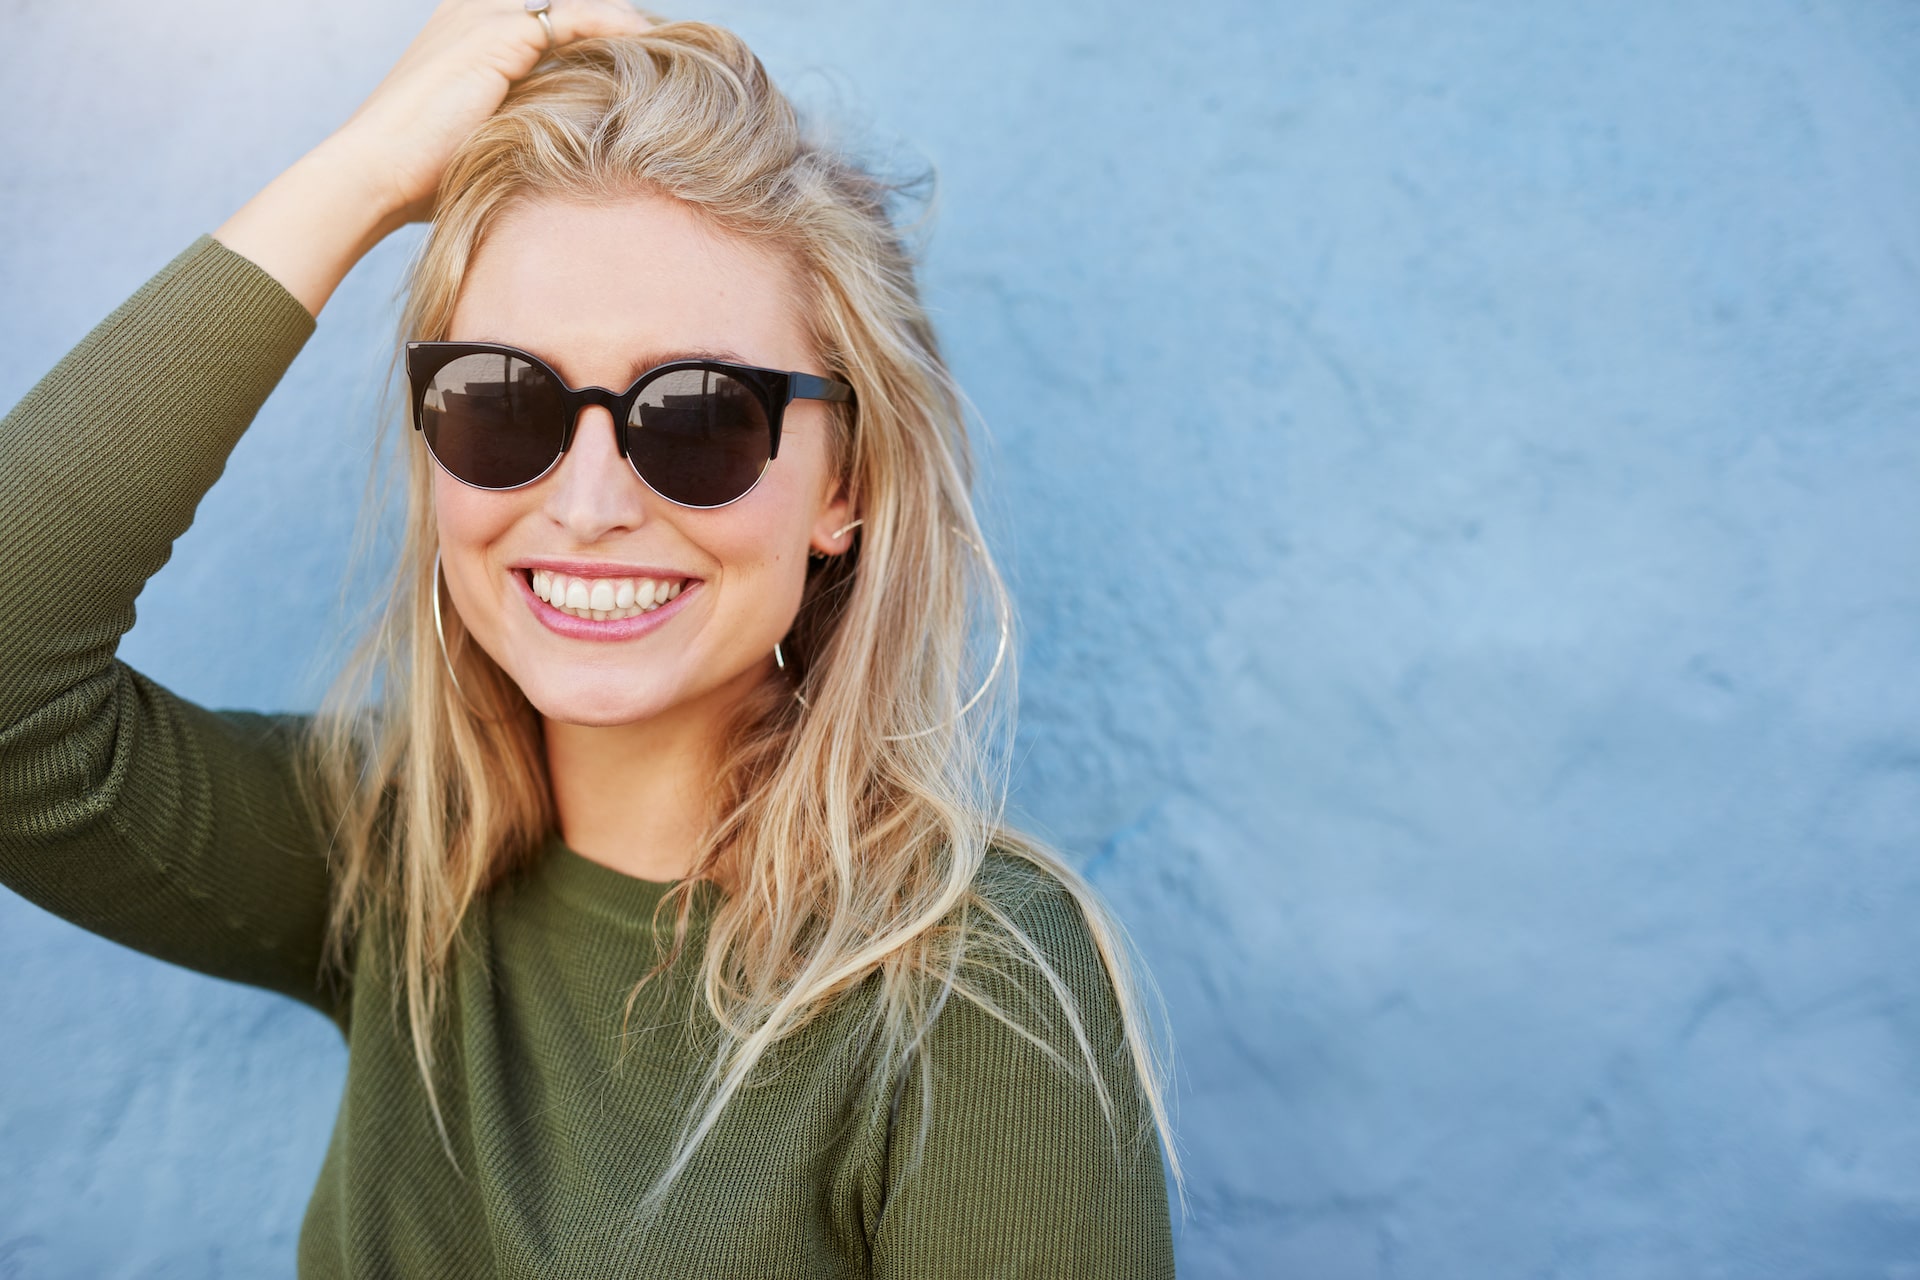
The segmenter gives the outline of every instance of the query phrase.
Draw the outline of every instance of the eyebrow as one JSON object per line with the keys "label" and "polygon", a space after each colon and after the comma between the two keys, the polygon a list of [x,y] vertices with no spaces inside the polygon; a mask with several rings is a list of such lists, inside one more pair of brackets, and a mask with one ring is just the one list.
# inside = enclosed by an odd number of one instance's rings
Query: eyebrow
{"label": "eyebrow", "polygon": [[[630,361],[624,385],[631,385],[642,373],[659,366],[684,360],[709,360],[758,367],[755,362],[730,349],[720,348],[689,347],[663,352],[648,352],[635,357]],[[488,345],[508,347],[534,355],[551,365],[554,361],[552,356],[521,343],[499,338],[469,338],[460,340]]]}
{"label": "eyebrow", "polygon": [[643,354],[634,358],[629,367],[627,376],[629,383],[648,370],[662,365],[684,360],[709,360],[751,366],[755,363],[736,352],[726,349],[700,348],[688,348],[669,352]]}

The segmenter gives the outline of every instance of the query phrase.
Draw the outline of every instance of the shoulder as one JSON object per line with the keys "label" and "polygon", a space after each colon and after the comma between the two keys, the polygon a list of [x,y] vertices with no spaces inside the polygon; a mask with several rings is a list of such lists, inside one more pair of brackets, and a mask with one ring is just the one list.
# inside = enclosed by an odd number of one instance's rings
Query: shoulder
{"label": "shoulder", "polygon": [[1040,1077],[1058,1088],[1086,1078],[1089,1054],[1111,1065],[1116,1055],[1125,1056],[1129,982],[1116,930],[1097,896],[1068,868],[1045,855],[997,847],[988,853],[974,882],[952,990],[944,1002],[928,1046],[935,1056],[970,1057],[976,1070],[984,1057],[994,1059],[1002,1069],[1025,1073],[1051,1065]]}
{"label": "shoulder", "polygon": [[1169,1209],[1156,1135],[1122,1014],[1125,972],[1111,973],[1106,957],[1113,949],[1100,904],[1069,870],[1015,851],[990,852],[974,882],[954,984],[940,1004],[901,1090],[887,1148],[885,1209],[875,1237],[876,1275],[948,1276],[1017,1274],[1068,1277],[1171,1276]]}
{"label": "shoulder", "polygon": [[1029,963],[1044,961],[1068,981],[1078,995],[1114,997],[1113,979],[1103,954],[1111,945],[1112,926],[1096,894],[1069,869],[1048,857],[995,846],[987,855],[975,880],[973,910],[984,937],[975,938],[985,960],[1010,950],[1016,960],[1023,951]]}

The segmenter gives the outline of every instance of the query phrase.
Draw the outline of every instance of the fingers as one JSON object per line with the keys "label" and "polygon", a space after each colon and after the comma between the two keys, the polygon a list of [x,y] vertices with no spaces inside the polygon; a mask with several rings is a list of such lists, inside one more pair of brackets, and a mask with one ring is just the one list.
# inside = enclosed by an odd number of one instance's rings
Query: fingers
{"label": "fingers", "polygon": [[[655,22],[627,0],[550,0],[548,17],[553,26],[555,46],[576,40],[597,37],[635,35],[651,29]],[[529,15],[525,20],[531,23],[535,20]]]}

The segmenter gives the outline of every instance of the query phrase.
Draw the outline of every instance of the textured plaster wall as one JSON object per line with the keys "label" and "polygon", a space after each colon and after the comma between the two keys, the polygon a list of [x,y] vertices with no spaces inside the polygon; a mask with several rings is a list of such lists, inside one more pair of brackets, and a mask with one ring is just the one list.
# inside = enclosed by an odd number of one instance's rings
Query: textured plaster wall
{"label": "textured plaster wall", "polygon": [[[1021,809],[1080,859],[1130,922],[1165,991],[1182,1054],[1178,1103],[1195,1209],[1178,1242],[1188,1277],[1858,1277],[1920,1276],[1920,9],[1904,0],[1591,5],[1521,3],[779,4],[742,0],[689,10],[737,25],[800,93],[942,175],[926,288],[957,368],[995,438],[983,499],[1025,611]],[[343,1076],[334,1030],[291,1002],[160,966],[0,894],[0,1277],[286,1275]],[[9,404],[101,315],[347,114],[411,36],[423,3],[103,3],[7,6],[0,28],[0,391]],[[211,706],[311,707],[363,474],[402,236],[352,276],[141,606],[125,658]]]}

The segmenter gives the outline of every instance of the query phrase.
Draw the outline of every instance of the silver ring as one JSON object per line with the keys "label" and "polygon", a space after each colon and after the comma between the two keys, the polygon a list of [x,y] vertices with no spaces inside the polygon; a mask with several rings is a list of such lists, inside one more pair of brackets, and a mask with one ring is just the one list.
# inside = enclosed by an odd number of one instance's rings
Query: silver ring
{"label": "silver ring", "polygon": [[527,12],[538,19],[544,30],[547,42],[547,51],[551,52],[554,47],[554,34],[548,14],[552,0],[524,0],[524,7]]}

